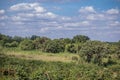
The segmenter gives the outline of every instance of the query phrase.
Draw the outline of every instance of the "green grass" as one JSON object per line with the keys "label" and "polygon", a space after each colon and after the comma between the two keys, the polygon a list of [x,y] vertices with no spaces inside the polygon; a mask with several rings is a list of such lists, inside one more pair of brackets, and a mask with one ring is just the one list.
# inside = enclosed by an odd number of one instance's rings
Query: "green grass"
{"label": "green grass", "polygon": [[25,51],[21,50],[18,48],[6,48],[4,49],[5,53],[6,55],[7,53],[7,55],[19,58],[23,58],[21,59],[25,58],[24,59],[39,60],[48,61],[52,61],[56,62],[54,61],[68,62],[76,62],[78,60],[79,56],[76,54],[66,53],[68,52],[64,53],[55,53],[57,54],[53,53],[50,53],[42,52],[39,50],[31,50]]}
{"label": "green grass", "polygon": [[[83,62],[75,61],[76,59],[75,57],[79,57],[78,56],[77,54],[63,53],[56,54],[50,53],[45,53],[38,50],[24,51],[23,51],[18,48],[5,48],[1,50],[5,51],[4,52],[4,54],[1,53],[0,56],[0,70],[3,70],[1,71],[0,72],[0,80],[119,80],[120,78],[119,73],[120,75],[120,64],[114,64],[106,67],[102,66],[99,66],[95,64],[91,63],[86,63],[84,60]],[[13,73],[11,73],[11,70],[13,70]],[[77,64],[75,63],[78,62]],[[72,58],[74,57],[74,59]]]}
{"label": "green grass", "polygon": [[[104,67],[98,66],[94,64],[76,64],[72,62],[70,63],[66,63],[55,61],[57,62],[48,62],[39,60],[28,60],[14,57],[6,55],[2,55],[0,59],[0,63],[3,63],[0,65],[0,69],[2,69],[5,71],[1,72],[4,74],[0,74],[0,80],[119,80],[120,78],[119,73],[120,75],[120,70],[119,72],[120,67],[119,65],[115,65],[110,67]],[[12,73],[12,75],[10,70],[11,70],[15,71]]]}

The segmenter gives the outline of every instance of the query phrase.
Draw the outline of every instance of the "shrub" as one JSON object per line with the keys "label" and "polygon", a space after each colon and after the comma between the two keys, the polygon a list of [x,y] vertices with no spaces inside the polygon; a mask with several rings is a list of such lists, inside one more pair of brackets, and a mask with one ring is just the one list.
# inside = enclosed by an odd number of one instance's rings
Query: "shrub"
{"label": "shrub", "polygon": [[90,39],[88,36],[81,35],[77,35],[73,37],[73,42],[77,42],[75,43],[81,42],[85,42]]}
{"label": "shrub", "polygon": [[18,46],[18,42],[14,41],[11,43],[5,43],[5,46],[8,47],[17,47]]}
{"label": "shrub", "polygon": [[79,60],[77,56],[73,56],[72,59],[73,60],[78,61]]}
{"label": "shrub", "polygon": [[81,51],[81,52],[80,56],[87,62],[92,62],[96,64],[101,65],[108,64],[110,60],[108,53],[109,55],[110,53],[110,49],[109,51],[110,48],[108,44],[103,42],[97,41],[89,41],[85,43],[82,47],[80,51]]}
{"label": "shrub", "polygon": [[64,52],[65,46],[63,43],[57,40],[52,40],[54,41],[49,41],[47,44],[45,51],[48,52],[55,53]]}
{"label": "shrub", "polygon": [[77,48],[75,44],[69,44],[66,46],[66,50],[71,53],[76,53],[77,52]]}
{"label": "shrub", "polygon": [[22,50],[30,50],[34,49],[34,45],[32,41],[27,39],[23,40],[20,44],[21,45],[19,45]]}

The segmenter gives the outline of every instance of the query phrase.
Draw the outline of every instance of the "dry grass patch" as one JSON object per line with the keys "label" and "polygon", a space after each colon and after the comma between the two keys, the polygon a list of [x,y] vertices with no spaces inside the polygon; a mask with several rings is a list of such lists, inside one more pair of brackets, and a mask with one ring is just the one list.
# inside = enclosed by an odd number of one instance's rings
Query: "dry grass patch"
{"label": "dry grass patch", "polygon": [[25,53],[25,54],[20,52],[16,52],[12,51],[13,52],[7,52],[6,54],[12,57],[15,57],[23,59],[32,60],[36,60],[49,61],[54,61],[67,62],[72,62],[75,60],[72,60],[73,55],[74,56],[78,57],[79,56],[75,55],[70,54],[72,55],[67,54],[63,53],[65,54],[62,53],[58,54],[48,53],[34,54]]}

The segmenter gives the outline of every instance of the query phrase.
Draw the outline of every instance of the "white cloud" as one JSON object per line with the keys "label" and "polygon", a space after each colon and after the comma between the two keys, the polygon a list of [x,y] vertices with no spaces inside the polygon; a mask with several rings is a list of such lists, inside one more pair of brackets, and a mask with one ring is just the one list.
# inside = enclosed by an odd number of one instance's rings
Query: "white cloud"
{"label": "white cloud", "polygon": [[[80,14],[73,16],[63,16],[56,14],[45,8],[38,3],[19,3],[21,4],[17,4],[10,7],[8,11],[9,15],[8,14],[0,15],[0,21],[1,19],[0,25],[2,26],[6,26],[6,33],[8,29],[14,32],[17,30],[19,30],[19,32],[23,32],[25,35],[26,31],[25,30],[27,30],[27,32],[31,34],[35,33],[39,34],[37,33],[47,34],[55,31],[58,32],[64,31],[66,33],[70,35],[72,35],[68,33],[70,32],[70,33],[74,32],[73,33],[79,32],[77,33],[83,33],[87,34],[87,33],[91,32],[90,35],[94,33],[93,32],[96,34],[97,33],[99,34],[102,30],[105,31],[105,30],[109,30],[115,27],[117,29],[119,28],[120,24],[119,18],[120,20],[120,15],[116,15],[120,12],[119,11],[111,9],[103,12],[101,11],[97,12],[99,11],[95,10],[92,6],[81,7],[79,10]],[[103,32],[99,35],[103,35],[104,34]],[[3,20],[6,19],[7,19],[7,21]],[[115,15],[110,15],[113,14]],[[2,13],[4,13],[3,11]],[[8,19],[7,17],[8,15]],[[118,27],[116,27],[117,25]],[[13,28],[14,26],[14,30]],[[0,29],[2,29],[1,27]],[[2,23],[3,22],[5,23]]]}
{"label": "white cloud", "polygon": [[48,27],[44,27],[40,29],[41,34],[42,33],[45,33],[49,28]]}
{"label": "white cloud", "polygon": [[63,27],[61,26],[59,26],[55,28],[59,29],[63,29]]}
{"label": "white cloud", "polygon": [[105,20],[106,18],[104,14],[101,14],[97,13],[95,14],[88,14],[86,17],[86,19],[91,20]]}
{"label": "white cloud", "polygon": [[8,16],[4,15],[2,16],[0,16],[0,20],[4,20],[8,18]]}
{"label": "white cloud", "polygon": [[5,26],[5,24],[6,23],[2,22],[1,21],[0,26]]}
{"label": "white cloud", "polygon": [[83,21],[79,22],[72,22],[64,23],[64,26],[67,27],[71,26],[72,27],[78,27],[89,26],[90,24],[90,22],[88,21]]}
{"label": "white cloud", "polygon": [[92,15],[88,15],[86,18],[89,20],[96,20],[95,15],[91,14]]}
{"label": "white cloud", "polygon": [[108,24],[111,26],[120,26],[120,22],[118,21],[113,21]]}
{"label": "white cloud", "polygon": [[10,24],[17,25],[22,25],[26,24],[20,21],[15,21]]}
{"label": "white cloud", "polygon": [[14,5],[10,7],[10,10],[13,11],[27,11],[31,10],[37,12],[45,12],[46,10],[37,3],[20,3],[15,5]]}
{"label": "white cloud", "polygon": [[90,25],[89,21],[82,21],[81,24],[82,25],[86,26]]}
{"label": "white cloud", "polygon": [[79,10],[80,13],[86,13],[90,12],[91,13],[95,13],[96,12],[94,8],[91,6],[87,6],[85,7],[81,7]]}
{"label": "white cloud", "polygon": [[54,18],[58,15],[55,15],[55,14],[51,12],[47,12],[45,15],[47,17]]}
{"label": "white cloud", "polygon": [[53,9],[56,10],[61,10],[61,8],[60,7],[54,6]]}
{"label": "white cloud", "polygon": [[39,6],[34,8],[36,12],[41,12],[39,13],[44,12],[47,11],[42,7]]}
{"label": "white cloud", "polygon": [[35,16],[35,14],[33,13],[19,13],[18,16],[21,17],[26,18],[24,17],[30,18]]}
{"label": "white cloud", "polygon": [[65,17],[59,17],[64,21],[70,21],[71,19],[71,17],[67,17],[63,16]]}
{"label": "white cloud", "polygon": [[6,11],[2,9],[1,11],[0,9],[0,14],[4,14],[5,12]]}
{"label": "white cloud", "polygon": [[17,16],[13,16],[12,19],[14,21],[22,20],[21,19],[21,17]]}
{"label": "white cloud", "polygon": [[31,8],[31,6],[27,3],[21,3],[14,5],[10,7],[10,10],[14,11],[25,10],[30,10]]}
{"label": "white cloud", "polygon": [[119,10],[117,9],[110,9],[105,12],[108,14],[119,14]]}

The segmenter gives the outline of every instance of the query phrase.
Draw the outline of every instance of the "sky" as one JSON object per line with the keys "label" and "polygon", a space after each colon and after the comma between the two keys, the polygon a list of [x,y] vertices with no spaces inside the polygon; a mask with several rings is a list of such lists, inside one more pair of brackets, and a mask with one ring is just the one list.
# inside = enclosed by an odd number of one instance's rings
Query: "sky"
{"label": "sky", "polygon": [[119,41],[120,39],[120,0],[0,0],[0,33],[11,36],[20,36],[24,37],[33,35],[44,36],[54,39],[55,38],[71,38],[76,35],[84,35],[88,36],[92,40],[108,41],[110,42]]}

